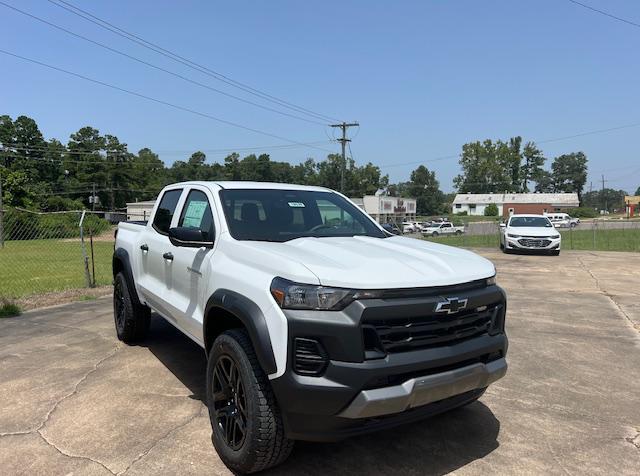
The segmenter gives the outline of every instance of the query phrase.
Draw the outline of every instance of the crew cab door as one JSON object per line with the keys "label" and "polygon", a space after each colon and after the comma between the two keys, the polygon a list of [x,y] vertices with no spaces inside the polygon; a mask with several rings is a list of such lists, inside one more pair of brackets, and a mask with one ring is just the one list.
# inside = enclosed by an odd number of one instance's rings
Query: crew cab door
{"label": "crew cab door", "polygon": [[170,246],[173,257],[171,264],[171,278],[167,287],[167,306],[180,328],[198,340],[202,340],[202,331],[205,301],[204,296],[207,281],[210,277],[210,261],[215,250],[216,242],[216,225],[214,219],[213,201],[209,191],[205,187],[193,186],[185,190],[185,195],[179,206],[179,211],[173,225],[177,228],[184,228],[200,230],[202,238],[201,245],[197,242]]}
{"label": "crew cab door", "polygon": [[140,235],[138,245],[139,261],[140,265],[138,274],[135,278],[143,298],[150,306],[163,315],[170,319],[166,296],[168,287],[171,286],[172,272],[172,261],[169,254],[172,246],[168,237],[168,233],[174,219],[175,212],[183,192],[182,188],[165,190],[159,200],[152,221]]}

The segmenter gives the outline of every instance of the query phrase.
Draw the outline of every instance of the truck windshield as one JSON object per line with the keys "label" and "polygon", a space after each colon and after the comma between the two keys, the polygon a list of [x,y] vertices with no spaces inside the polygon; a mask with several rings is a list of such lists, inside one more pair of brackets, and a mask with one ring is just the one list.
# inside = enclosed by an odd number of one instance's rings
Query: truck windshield
{"label": "truck windshield", "polygon": [[543,217],[512,217],[509,224],[510,227],[551,227],[553,226],[547,218]]}
{"label": "truck windshield", "polygon": [[374,224],[361,210],[337,194],[329,192],[297,190],[249,189],[224,189],[220,193],[226,219],[231,235],[238,240],[267,241],[283,242],[303,237],[312,237],[367,236],[385,239],[388,235]]}

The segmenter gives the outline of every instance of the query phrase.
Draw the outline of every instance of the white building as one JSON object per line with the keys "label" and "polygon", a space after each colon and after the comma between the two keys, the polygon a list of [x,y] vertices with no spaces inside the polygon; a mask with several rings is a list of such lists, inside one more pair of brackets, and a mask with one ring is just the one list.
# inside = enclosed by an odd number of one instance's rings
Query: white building
{"label": "white building", "polygon": [[150,201],[146,201],[127,203],[127,220],[140,221],[144,221],[148,220],[155,204],[155,200]]}
{"label": "white building", "polygon": [[502,216],[507,216],[514,213],[526,213],[541,214],[545,212],[551,212],[579,206],[578,193],[501,193],[477,194],[467,193],[465,194],[457,194],[452,204],[452,213],[458,213],[465,212],[469,215],[484,215],[486,207],[490,204],[495,204],[498,209],[498,214]]}
{"label": "white building", "polygon": [[416,199],[408,198],[385,196],[369,195],[362,198],[351,198],[352,201],[380,223],[395,222],[401,222],[407,220],[415,220],[416,216],[417,203]]}

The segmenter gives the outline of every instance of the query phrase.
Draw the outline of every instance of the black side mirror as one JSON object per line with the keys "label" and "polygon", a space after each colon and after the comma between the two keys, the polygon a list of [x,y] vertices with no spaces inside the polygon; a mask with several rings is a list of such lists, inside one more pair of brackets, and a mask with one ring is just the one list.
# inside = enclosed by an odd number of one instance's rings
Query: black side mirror
{"label": "black side mirror", "polygon": [[183,247],[193,247],[198,248],[202,247],[213,248],[213,240],[209,241],[206,240],[202,231],[198,228],[186,227],[176,227],[174,228],[170,228],[168,236],[170,241],[174,246]]}

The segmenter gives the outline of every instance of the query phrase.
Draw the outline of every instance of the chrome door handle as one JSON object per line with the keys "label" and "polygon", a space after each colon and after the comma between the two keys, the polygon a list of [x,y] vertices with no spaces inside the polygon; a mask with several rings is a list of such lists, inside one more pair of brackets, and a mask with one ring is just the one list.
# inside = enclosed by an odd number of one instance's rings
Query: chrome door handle
{"label": "chrome door handle", "polygon": [[172,261],[174,258],[173,254],[171,252],[167,252],[163,254],[163,257],[165,260]]}

